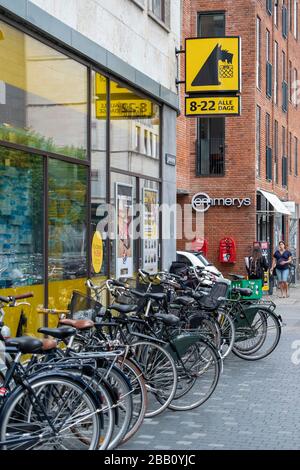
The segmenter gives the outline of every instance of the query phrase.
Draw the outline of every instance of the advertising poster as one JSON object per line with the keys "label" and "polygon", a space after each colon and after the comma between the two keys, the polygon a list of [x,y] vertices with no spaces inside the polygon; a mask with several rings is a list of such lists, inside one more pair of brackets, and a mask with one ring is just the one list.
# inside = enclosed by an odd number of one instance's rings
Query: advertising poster
{"label": "advertising poster", "polygon": [[143,188],[143,268],[148,272],[153,273],[158,271],[158,241],[159,237],[158,228],[158,194],[156,190]]}
{"label": "advertising poster", "polygon": [[116,226],[117,230],[116,247],[116,278],[127,277],[132,277],[133,273],[133,248],[132,223],[132,204],[133,200],[132,193],[133,189],[132,186],[118,183],[116,183]]}

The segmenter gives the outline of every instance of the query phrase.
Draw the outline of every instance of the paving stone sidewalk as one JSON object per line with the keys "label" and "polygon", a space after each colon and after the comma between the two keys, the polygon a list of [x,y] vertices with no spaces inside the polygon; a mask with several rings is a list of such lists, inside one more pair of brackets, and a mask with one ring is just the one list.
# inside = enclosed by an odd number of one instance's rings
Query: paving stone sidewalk
{"label": "paving stone sidewalk", "polygon": [[231,355],[224,361],[224,370],[215,393],[207,402],[197,409],[189,412],[177,412],[167,411],[154,419],[146,420],[140,431],[131,441],[120,448],[126,450],[169,450],[254,449],[300,449],[300,286],[290,288],[290,298],[280,299],[274,294],[271,298],[277,305],[277,310],[281,314],[285,325],[279,345],[271,355],[260,361],[248,362]]}

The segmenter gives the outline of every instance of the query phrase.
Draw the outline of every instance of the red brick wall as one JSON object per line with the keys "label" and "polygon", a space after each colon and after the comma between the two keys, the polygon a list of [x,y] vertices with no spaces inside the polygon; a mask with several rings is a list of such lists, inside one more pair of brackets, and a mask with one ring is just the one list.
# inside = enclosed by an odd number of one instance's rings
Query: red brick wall
{"label": "red brick wall", "polygon": [[[182,46],[186,37],[195,37],[197,33],[197,12],[225,11],[226,19],[226,35],[239,35],[242,39],[242,113],[240,117],[226,118],[225,163],[225,177],[195,177],[195,165],[196,119],[186,119],[182,114],[178,119],[177,132],[177,185],[178,189],[189,190],[189,196],[177,198],[180,203],[189,203],[192,195],[200,191],[208,193],[210,197],[251,197],[252,203],[251,207],[212,207],[205,213],[205,236],[208,240],[209,246],[208,256],[225,274],[232,271],[244,273],[244,257],[248,255],[256,236],[256,190],[259,188],[274,192],[282,199],[300,201],[300,190],[299,177],[289,176],[288,190],[282,187],[281,159],[282,155],[282,126],[286,126],[288,143],[288,131],[299,138],[299,155],[300,153],[300,103],[297,109],[289,102],[289,113],[282,112],[282,94],[281,90],[282,74],[281,51],[285,49],[287,73],[290,59],[297,70],[300,81],[300,37],[297,42],[290,31],[286,41],[282,36],[282,26],[281,5],[279,9],[278,30],[274,25],[273,16],[269,16],[266,10],[266,2],[262,0],[222,0],[183,0],[183,15]],[[278,184],[266,182],[265,131],[265,121],[266,111],[271,115],[271,145],[273,149],[273,136],[274,120],[277,119],[279,132],[278,161],[279,165],[279,177]],[[279,53],[278,107],[266,96],[266,27],[271,33],[271,61],[273,64],[274,50],[274,41],[278,41]],[[231,235],[237,242],[237,265],[221,266],[218,262],[218,251],[220,238]],[[261,19],[261,31],[262,47],[261,51],[262,83],[261,92],[256,87],[256,18],[258,14]],[[261,178],[256,177],[256,104],[261,105]],[[181,54],[181,78],[184,78],[184,56]],[[182,113],[184,113],[184,86],[181,86]],[[187,241],[180,239],[177,248],[184,249]],[[294,139],[292,147],[294,153]]]}

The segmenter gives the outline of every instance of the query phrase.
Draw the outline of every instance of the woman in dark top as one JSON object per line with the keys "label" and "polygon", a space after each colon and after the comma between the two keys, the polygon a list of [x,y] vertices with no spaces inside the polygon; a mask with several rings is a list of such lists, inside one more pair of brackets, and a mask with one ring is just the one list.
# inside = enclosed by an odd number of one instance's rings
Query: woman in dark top
{"label": "woman in dark top", "polygon": [[288,290],[288,284],[287,279],[288,281],[289,271],[290,265],[292,261],[292,253],[288,250],[284,241],[280,241],[278,250],[276,250],[273,256],[273,261],[271,271],[270,269],[271,275],[275,267],[276,269],[276,273],[278,280],[278,284],[280,288],[281,292],[281,297],[289,297]]}

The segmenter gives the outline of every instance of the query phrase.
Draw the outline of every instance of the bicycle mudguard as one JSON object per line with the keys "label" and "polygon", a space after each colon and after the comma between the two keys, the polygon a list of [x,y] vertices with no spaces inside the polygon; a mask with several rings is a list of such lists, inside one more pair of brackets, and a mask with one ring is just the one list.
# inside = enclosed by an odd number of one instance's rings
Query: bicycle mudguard
{"label": "bicycle mudguard", "polygon": [[201,340],[201,341],[209,343],[207,340],[202,337],[199,333],[195,332],[188,332],[186,333],[182,333],[173,338],[173,339],[163,348],[167,350],[175,361],[182,357],[185,354],[189,347]]}
{"label": "bicycle mudguard", "polygon": [[251,327],[253,323],[255,317],[259,311],[263,311],[266,313],[271,310],[269,310],[260,306],[262,305],[256,304],[251,304],[253,305],[243,306],[243,311],[237,313],[235,318],[234,319],[235,326],[236,328],[245,327]]}

